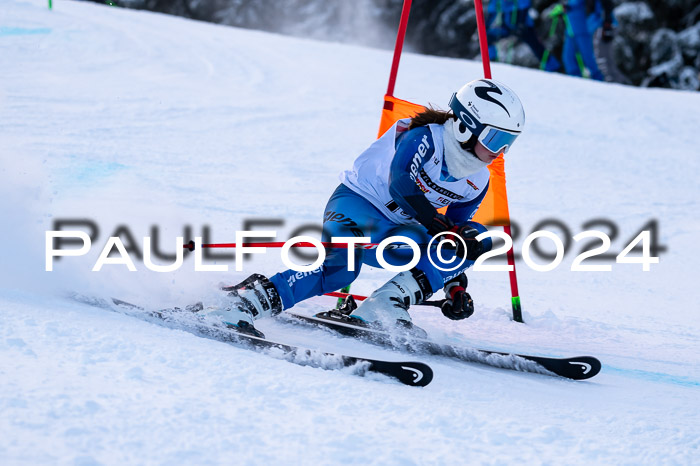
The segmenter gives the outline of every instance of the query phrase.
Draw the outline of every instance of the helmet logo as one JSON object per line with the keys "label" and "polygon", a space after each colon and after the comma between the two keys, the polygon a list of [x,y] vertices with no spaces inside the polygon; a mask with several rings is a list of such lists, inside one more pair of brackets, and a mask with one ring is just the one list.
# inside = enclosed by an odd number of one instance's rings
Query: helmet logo
{"label": "helmet logo", "polygon": [[465,123],[468,127],[472,129],[476,129],[477,125],[476,124],[471,117],[466,112],[462,111],[460,113],[460,120]]}
{"label": "helmet logo", "polygon": [[500,102],[490,95],[490,93],[494,93],[502,96],[502,91],[494,84],[488,81],[484,80],[480,80],[488,85],[490,87],[475,87],[474,92],[478,97],[482,99],[493,103],[501,107],[507,113],[509,117],[511,116],[509,112],[505,106]]}

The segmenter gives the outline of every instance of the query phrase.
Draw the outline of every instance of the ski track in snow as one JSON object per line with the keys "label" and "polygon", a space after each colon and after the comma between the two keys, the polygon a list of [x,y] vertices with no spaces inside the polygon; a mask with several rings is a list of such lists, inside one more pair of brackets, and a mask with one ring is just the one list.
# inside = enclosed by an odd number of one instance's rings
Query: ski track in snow
{"label": "ski track in snow", "polygon": [[[375,136],[391,52],[286,37],[81,2],[56,1],[51,12],[42,0],[7,0],[0,21],[0,189],[5,243],[0,279],[0,464],[219,464],[224,463],[357,464],[694,464],[700,455],[700,323],[695,295],[698,219],[698,93],[624,87],[494,64],[494,77],[513,85],[525,103],[529,126],[507,160],[510,212],[523,230],[515,249],[538,220],[555,217],[577,234],[591,218],[612,218],[621,230],[611,249],[618,253],[649,219],[657,219],[666,251],[647,274],[637,265],[615,264],[609,273],[569,272],[578,244],[554,272],[538,273],[517,262],[526,326],[510,321],[508,277],[498,272],[468,275],[478,312],[467,321],[449,322],[435,308],[415,307],[414,320],[439,342],[547,356],[596,355],[604,370],[590,381],[578,382],[432,357],[414,357],[331,334],[268,319],[257,324],[272,340],[356,356],[428,362],[436,373],[433,383],[418,390],[381,376],[356,377],[352,370],[330,371],[301,366],[68,300],[67,292],[119,298],[155,308],[222,299],[216,285],[235,283],[254,270],[268,275],[282,269],[277,250],[254,258],[238,273],[228,258],[229,272],[194,273],[190,257],[178,272],[157,275],[137,260],[138,273],[107,265],[100,274],[90,272],[109,233],[126,224],[138,242],[157,224],[162,250],[172,252],[172,239],[190,225],[198,236],[208,224],[212,242],[230,242],[246,218],[285,218],[279,240],[303,223],[318,223],[338,177]],[[395,91],[399,98],[446,107],[447,97],[466,81],[482,75],[478,62],[404,54]],[[44,272],[44,233],[55,219],[93,218],[101,230],[87,258],[61,258],[52,274]],[[392,275],[367,266],[352,290],[367,295]],[[332,298],[318,297],[297,305],[295,312],[311,314],[335,304]]]}

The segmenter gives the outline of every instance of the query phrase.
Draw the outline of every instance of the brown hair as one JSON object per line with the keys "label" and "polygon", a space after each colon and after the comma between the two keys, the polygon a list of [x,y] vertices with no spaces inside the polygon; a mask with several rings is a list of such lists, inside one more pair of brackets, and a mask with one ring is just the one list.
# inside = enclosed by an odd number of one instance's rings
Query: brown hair
{"label": "brown hair", "polygon": [[409,127],[411,129],[418,127],[425,126],[432,123],[439,124],[443,124],[454,117],[452,111],[445,111],[429,106],[425,110],[412,117]]}

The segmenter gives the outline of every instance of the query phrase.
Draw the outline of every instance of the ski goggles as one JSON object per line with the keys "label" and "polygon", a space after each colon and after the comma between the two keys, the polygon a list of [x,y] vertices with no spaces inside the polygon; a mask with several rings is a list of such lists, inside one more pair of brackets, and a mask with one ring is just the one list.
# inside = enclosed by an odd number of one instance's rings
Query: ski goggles
{"label": "ski goggles", "polygon": [[517,137],[518,137],[519,133],[508,131],[490,126],[486,126],[479,136],[478,138],[479,142],[487,148],[491,153],[506,153]]}
{"label": "ski goggles", "polygon": [[520,132],[510,131],[490,125],[485,125],[479,122],[477,118],[463,106],[461,102],[456,97],[456,92],[450,100],[449,105],[459,120],[469,129],[472,134],[477,136],[479,142],[491,152],[497,154],[502,152],[506,153],[517,137],[519,136]]}

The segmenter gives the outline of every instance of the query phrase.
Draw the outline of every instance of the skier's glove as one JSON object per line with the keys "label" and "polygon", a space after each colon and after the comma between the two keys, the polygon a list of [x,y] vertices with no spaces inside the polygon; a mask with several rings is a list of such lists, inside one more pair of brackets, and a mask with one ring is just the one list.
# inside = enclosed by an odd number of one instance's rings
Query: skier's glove
{"label": "skier's glove", "polygon": [[453,281],[448,283],[445,287],[445,292],[446,298],[441,307],[443,315],[453,320],[461,320],[470,317],[474,312],[474,304],[472,298],[465,290],[466,284],[466,276],[463,280]]}
{"label": "skier's glove", "polygon": [[612,41],[614,36],[614,32],[612,24],[609,22],[604,22],[602,28],[602,41],[608,43]]}
{"label": "skier's glove", "polygon": [[454,232],[456,227],[453,221],[448,217],[442,214],[438,213],[433,217],[432,222],[428,226],[428,233],[431,237],[443,232],[452,231]]}
{"label": "skier's glove", "polygon": [[[485,251],[482,243],[473,239],[481,233],[474,228],[466,225],[462,226],[455,225],[453,221],[448,217],[438,213],[433,219],[427,231],[432,237],[440,233],[449,232],[461,237],[465,241],[461,241],[456,237],[451,239],[456,245],[456,255],[471,260],[475,260]],[[444,240],[450,239],[451,235],[444,235],[440,238]],[[465,244],[467,245],[466,251]]]}

